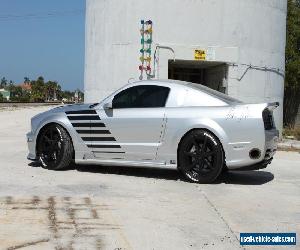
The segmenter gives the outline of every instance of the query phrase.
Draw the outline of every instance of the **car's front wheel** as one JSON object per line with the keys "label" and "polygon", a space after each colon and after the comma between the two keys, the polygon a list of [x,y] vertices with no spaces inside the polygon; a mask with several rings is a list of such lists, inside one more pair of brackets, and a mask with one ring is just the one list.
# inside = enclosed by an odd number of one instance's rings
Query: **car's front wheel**
{"label": "car's front wheel", "polygon": [[188,180],[195,182],[202,183],[213,183],[220,174],[222,170],[224,163],[224,157],[222,147],[218,139],[211,133],[205,130],[199,130],[194,130],[188,133],[182,140],[179,146],[178,153],[178,168]]}
{"label": "car's front wheel", "polygon": [[52,124],[42,129],[39,135],[37,143],[37,153],[38,159],[42,167],[53,170],[59,170],[67,168],[70,164],[72,160],[73,154],[73,147],[71,139],[69,135],[63,127],[57,124]]}

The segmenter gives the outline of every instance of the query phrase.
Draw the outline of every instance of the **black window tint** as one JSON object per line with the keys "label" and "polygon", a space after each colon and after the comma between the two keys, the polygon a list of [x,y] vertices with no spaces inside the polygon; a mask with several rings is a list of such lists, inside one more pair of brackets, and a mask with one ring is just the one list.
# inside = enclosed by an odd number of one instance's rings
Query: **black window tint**
{"label": "black window tint", "polygon": [[113,100],[113,108],[137,108],[158,107],[164,107],[169,93],[169,88],[161,86],[149,85],[142,85],[140,86],[135,86],[122,91],[115,96]]}
{"label": "black window tint", "polygon": [[136,87],[132,87],[122,91],[115,96],[112,103],[113,108],[133,108],[137,98],[138,94]]}

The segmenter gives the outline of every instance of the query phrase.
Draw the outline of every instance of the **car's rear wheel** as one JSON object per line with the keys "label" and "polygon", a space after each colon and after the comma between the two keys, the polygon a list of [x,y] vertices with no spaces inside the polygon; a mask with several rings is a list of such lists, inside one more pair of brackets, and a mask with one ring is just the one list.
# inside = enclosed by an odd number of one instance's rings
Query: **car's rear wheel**
{"label": "car's rear wheel", "polygon": [[222,170],[224,163],[224,157],[221,143],[219,141],[213,134],[205,130],[199,130],[194,130],[187,134],[182,140],[179,146],[178,155],[178,168],[189,181],[201,183],[213,183],[220,174]]}
{"label": "car's rear wheel", "polygon": [[63,127],[57,124],[52,124],[42,129],[38,137],[37,150],[38,159],[42,167],[53,170],[60,170],[68,168],[72,160],[73,154],[73,147],[71,139],[69,135]]}

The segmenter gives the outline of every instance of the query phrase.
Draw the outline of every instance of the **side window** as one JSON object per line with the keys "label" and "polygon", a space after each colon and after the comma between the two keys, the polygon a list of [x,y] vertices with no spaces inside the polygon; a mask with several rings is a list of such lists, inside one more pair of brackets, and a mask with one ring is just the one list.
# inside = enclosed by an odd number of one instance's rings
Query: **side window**
{"label": "side window", "polygon": [[145,86],[145,90],[139,97],[139,101],[138,106],[141,107],[164,107],[166,103],[167,99],[170,89],[166,87],[161,86],[149,85],[150,86]]}
{"label": "side window", "polygon": [[114,96],[112,103],[112,107],[115,108],[134,108],[138,94],[137,89],[136,87],[132,87],[119,92],[118,94]]}
{"label": "side window", "polygon": [[139,86],[135,86],[124,90],[117,94],[114,98],[112,102],[113,108],[137,108],[160,107],[164,107],[170,90],[168,87],[159,86],[151,85],[141,85]]}

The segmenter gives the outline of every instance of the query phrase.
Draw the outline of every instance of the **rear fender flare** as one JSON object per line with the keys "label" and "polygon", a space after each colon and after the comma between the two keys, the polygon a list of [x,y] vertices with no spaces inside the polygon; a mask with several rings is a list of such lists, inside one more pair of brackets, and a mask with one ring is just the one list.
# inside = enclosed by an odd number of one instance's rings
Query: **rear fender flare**
{"label": "rear fender flare", "polygon": [[217,137],[221,144],[224,152],[225,161],[226,159],[227,146],[229,141],[229,140],[227,135],[223,128],[216,122],[210,119],[200,119],[192,126],[187,127],[183,130],[176,134],[178,135],[174,140],[174,145],[177,145],[176,152],[176,154],[181,141],[184,136],[191,131],[197,129],[201,129],[206,130],[212,133]]}

